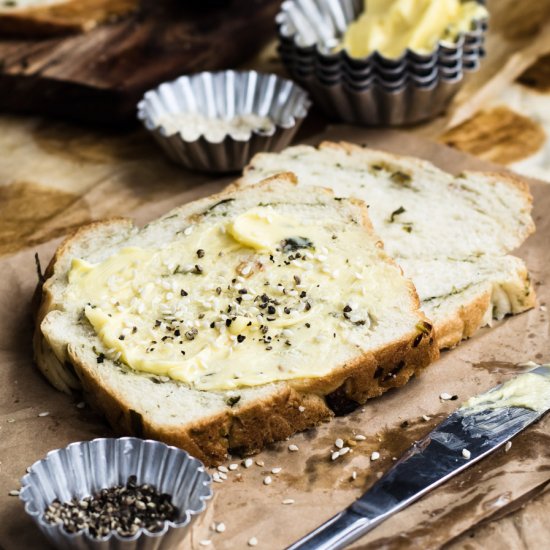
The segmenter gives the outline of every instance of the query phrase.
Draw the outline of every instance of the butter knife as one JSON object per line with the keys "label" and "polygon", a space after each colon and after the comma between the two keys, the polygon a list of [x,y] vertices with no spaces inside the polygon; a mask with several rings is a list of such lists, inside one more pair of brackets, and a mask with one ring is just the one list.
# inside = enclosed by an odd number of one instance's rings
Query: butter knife
{"label": "butter knife", "polygon": [[550,366],[540,366],[472,399],[448,417],[426,436],[414,444],[396,464],[362,496],[347,508],[292,545],[286,550],[335,550],[343,548],[359,538],[393,515],[504,444],[526,427],[540,419],[550,408]]}

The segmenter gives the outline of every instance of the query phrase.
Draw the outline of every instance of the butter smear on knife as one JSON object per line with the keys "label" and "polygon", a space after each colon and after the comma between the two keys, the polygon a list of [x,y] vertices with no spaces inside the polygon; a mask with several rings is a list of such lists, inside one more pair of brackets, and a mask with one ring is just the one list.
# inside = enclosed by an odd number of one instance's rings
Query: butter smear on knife
{"label": "butter smear on knife", "polygon": [[474,411],[478,411],[486,409],[497,409],[509,407],[520,407],[542,412],[550,408],[550,366],[544,366],[549,375],[545,375],[534,373],[524,373],[506,382],[494,390],[484,394],[470,398],[462,407],[462,409],[471,409]]}

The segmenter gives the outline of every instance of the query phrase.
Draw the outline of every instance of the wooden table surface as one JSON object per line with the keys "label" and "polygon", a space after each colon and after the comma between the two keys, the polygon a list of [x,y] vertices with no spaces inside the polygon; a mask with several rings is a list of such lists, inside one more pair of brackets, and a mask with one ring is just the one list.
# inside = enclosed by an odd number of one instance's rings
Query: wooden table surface
{"label": "wooden table surface", "polygon": [[[144,203],[157,204],[159,213],[186,200],[186,194],[197,185],[207,185],[210,177],[186,172],[166,159],[147,134],[138,128],[119,133],[95,130],[58,121],[4,114],[0,116],[0,255],[7,255],[63,235],[80,224],[108,216],[129,215]],[[509,61],[515,64],[517,74],[509,73],[500,81],[498,75],[488,75],[483,85],[473,90],[477,101],[460,111],[434,123],[406,130],[433,139],[440,140],[485,159],[504,164],[525,174],[550,181],[550,55],[532,63],[539,53],[550,52],[550,13],[550,1],[518,2],[501,1],[512,6],[508,15],[515,23],[513,33],[520,34],[523,56],[520,63],[509,54]],[[522,508],[510,511],[452,542],[452,548],[541,548],[540,540],[530,540],[531,531],[550,533],[547,517],[550,510],[550,489],[544,484]],[[248,66],[274,72],[283,72],[272,45],[258,55]],[[297,139],[316,133],[329,122],[314,109]],[[519,11],[522,5],[528,12],[528,18]],[[504,14],[498,11],[497,22]]]}

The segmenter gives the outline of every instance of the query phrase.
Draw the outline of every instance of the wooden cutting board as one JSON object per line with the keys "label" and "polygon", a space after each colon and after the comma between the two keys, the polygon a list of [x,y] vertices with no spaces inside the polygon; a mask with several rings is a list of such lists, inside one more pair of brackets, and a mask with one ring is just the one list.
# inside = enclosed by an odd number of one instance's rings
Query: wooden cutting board
{"label": "wooden cutting board", "polygon": [[116,23],[104,25],[88,33],[51,39],[24,40],[0,39],[0,110],[51,115],[87,122],[112,125],[127,122],[134,118],[136,104],[144,92],[159,83],[185,73],[234,67],[256,53],[275,33],[275,16],[281,0],[239,0],[208,2],[197,0],[143,0],[140,12]]}

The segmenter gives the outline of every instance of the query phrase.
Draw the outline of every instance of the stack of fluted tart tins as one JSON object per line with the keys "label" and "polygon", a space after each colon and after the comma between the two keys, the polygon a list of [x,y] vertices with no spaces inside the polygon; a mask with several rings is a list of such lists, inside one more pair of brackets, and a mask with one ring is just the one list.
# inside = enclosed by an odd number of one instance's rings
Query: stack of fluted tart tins
{"label": "stack of fluted tart tins", "polygon": [[432,52],[424,54],[408,49],[398,58],[392,59],[375,52],[363,58],[352,58],[344,48],[339,47],[342,38],[350,23],[358,17],[363,9],[363,0],[285,0],[277,17],[280,56],[292,77],[309,91],[314,101],[328,116],[347,122],[368,125],[394,125],[411,124],[432,118],[443,112],[459,89],[467,73],[477,70],[485,53],[484,47],[487,19],[474,20],[470,31],[459,35],[454,43],[440,41]]}

